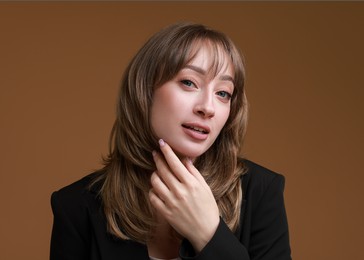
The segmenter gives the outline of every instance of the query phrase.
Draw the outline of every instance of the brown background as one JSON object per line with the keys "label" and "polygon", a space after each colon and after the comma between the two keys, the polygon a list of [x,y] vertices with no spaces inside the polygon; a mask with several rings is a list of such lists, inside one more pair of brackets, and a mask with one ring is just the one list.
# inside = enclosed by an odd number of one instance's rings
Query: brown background
{"label": "brown background", "polygon": [[108,137],[114,117],[115,100],[122,72],[132,55],[152,33],[175,21],[186,20],[204,23],[227,33],[243,51],[246,59],[248,97],[251,105],[250,122],[244,152],[245,156],[286,176],[286,188],[285,195],[291,235],[291,242],[294,259],[323,260],[361,259],[363,249],[363,195],[361,191],[364,179],[362,165],[363,129],[363,83],[364,55],[363,46],[364,4],[360,3],[327,2],[321,3],[206,2],[194,3],[181,2],[141,3],[114,2],[44,3],[0,3],[0,115],[1,121],[0,160],[0,259],[48,259],[52,219],[50,200],[51,192],[80,178],[100,166],[101,155],[106,153]]}

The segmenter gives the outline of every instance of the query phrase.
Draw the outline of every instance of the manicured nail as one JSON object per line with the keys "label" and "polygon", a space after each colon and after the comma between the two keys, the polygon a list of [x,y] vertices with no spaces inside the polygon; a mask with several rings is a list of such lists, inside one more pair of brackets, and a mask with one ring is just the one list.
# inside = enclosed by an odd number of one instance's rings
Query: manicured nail
{"label": "manicured nail", "polygon": [[186,158],[188,163],[193,164],[192,159],[188,157]]}
{"label": "manicured nail", "polygon": [[159,144],[162,148],[165,144],[165,143],[163,139],[159,139]]}

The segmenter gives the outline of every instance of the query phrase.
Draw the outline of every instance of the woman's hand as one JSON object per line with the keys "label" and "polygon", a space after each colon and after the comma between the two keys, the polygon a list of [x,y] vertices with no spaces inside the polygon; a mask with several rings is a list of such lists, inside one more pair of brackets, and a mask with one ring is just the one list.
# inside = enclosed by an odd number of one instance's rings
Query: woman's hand
{"label": "woman's hand", "polygon": [[149,193],[150,201],[153,206],[168,222],[178,233],[189,240],[197,252],[200,252],[212,237],[216,230],[219,223],[219,211],[214,197],[209,187],[200,173],[194,166],[190,160],[186,159],[181,162],[169,145],[160,140],[160,147],[162,154],[153,151],[153,157],[156,164],[157,170],[152,174],[151,179],[152,188]]}

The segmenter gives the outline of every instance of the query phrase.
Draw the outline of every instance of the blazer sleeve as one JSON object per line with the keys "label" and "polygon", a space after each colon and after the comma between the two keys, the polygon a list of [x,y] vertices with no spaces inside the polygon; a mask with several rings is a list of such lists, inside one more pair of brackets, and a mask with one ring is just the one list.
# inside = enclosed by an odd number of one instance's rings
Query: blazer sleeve
{"label": "blazer sleeve", "polygon": [[59,192],[54,192],[51,197],[51,203],[54,219],[51,239],[50,256],[50,260],[76,260],[89,259],[87,247],[89,245],[90,231],[87,225],[88,221],[86,212],[87,210],[85,206],[78,199],[74,199],[66,194],[59,194]]}
{"label": "blazer sleeve", "polygon": [[236,260],[286,260],[291,259],[290,254],[290,250],[288,234],[288,228],[283,196],[284,184],[284,177],[277,174],[266,188],[257,199],[259,200],[252,213],[252,219],[250,229],[250,242],[248,248],[238,239],[221,218],[219,225],[214,235],[207,245],[203,249],[199,254],[195,255],[191,244],[187,240],[183,241],[180,251],[181,258],[185,260],[189,259],[202,260],[213,259]]}
{"label": "blazer sleeve", "polygon": [[215,259],[234,260],[250,260],[247,250],[240,242],[231,231],[223,220],[220,217],[220,222],[216,231],[212,238],[199,254],[194,255],[194,250],[191,244],[186,240],[183,241],[180,251],[180,257],[184,260],[211,260]]}

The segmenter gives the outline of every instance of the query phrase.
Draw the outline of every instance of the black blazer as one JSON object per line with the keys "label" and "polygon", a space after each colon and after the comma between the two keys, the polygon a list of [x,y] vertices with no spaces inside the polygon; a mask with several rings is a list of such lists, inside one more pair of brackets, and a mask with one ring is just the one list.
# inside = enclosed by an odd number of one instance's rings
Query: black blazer
{"label": "black blazer", "polygon": [[[242,177],[242,182],[244,194],[244,198],[241,208],[241,216],[239,228],[233,234],[222,219],[213,237],[197,256],[188,240],[183,241],[180,250],[181,259],[211,260],[216,259],[231,260],[235,259],[244,260],[287,260],[291,259],[288,229],[283,193],[285,180],[283,176],[260,166],[250,161],[245,161],[248,170]],[[130,259],[137,260],[149,260],[147,246],[133,241],[116,239],[107,233],[105,218],[101,206],[101,201],[97,196],[98,188],[88,189],[89,184],[95,174],[91,174],[76,182],[52,194],[51,203],[54,216],[54,220],[51,241],[50,260],[117,260]]]}

